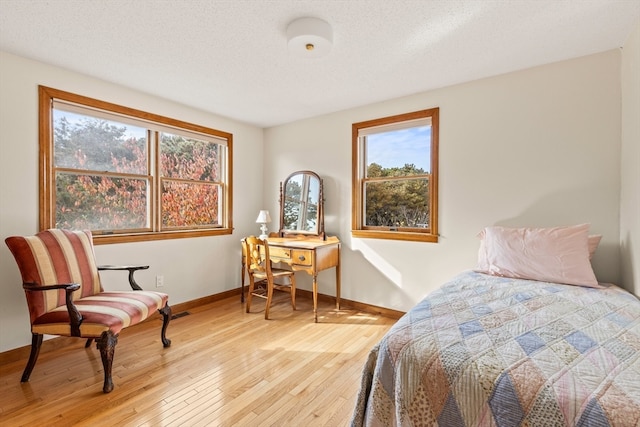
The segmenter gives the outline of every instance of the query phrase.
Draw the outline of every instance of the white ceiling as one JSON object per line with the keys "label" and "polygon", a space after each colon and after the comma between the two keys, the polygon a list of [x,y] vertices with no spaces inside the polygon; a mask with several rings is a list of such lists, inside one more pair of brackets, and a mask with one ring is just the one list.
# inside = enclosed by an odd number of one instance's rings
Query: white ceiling
{"label": "white ceiling", "polygon": [[[634,0],[96,0],[0,0],[0,50],[39,60],[251,124],[267,127],[463,82],[621,47],[640,18],[640,1]],[[320,18],[332,25],[334,44],[327,57],[310,59],[291,56],[287,50],[286,27],[294,19],[307,16]]]}

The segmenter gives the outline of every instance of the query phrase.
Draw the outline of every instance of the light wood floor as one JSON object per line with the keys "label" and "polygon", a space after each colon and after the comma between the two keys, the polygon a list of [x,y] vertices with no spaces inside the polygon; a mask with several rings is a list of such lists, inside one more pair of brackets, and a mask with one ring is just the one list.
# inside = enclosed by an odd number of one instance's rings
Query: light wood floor
{"label": "light wood floor", "polygon": [[20,378],[26,360],[3,364],[0,373],[0,426],[67,426],[71,425],[100,426],[342,426],[348,425],[359,387],[360,375],[369,350],[397,320],[347,309],[337,312],[330,302],[319,301],[319,323],[313,323],[312,305],[309,299],[297,298],[297,311],[292,311],[286,294],[278,294],[271,311],[271,320],[264,320],[264,300],[254,299],[251,314],[245,313],[238,296],[189,310],[190,315],[173,319],[167,332],[173,346],[164,350],[160,342],[160,320],[154,320],[126,329],[121,333],[114,357],[113,374],[115,389],[109,394],[102,394],[102,368],[99,353],[94,346],[84,350],[84,340],[78,340],[65,347],[41,354],[28,383],[20,384]]}

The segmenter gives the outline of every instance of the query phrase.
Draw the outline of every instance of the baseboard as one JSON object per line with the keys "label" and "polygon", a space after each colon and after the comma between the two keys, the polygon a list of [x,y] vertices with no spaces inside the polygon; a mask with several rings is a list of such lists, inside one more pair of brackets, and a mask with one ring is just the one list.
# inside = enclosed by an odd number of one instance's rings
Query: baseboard
{"label": "baseboard", "polygon": [[[340,303],[341,308],[345,308],[347,307],[359,310],[367,313],[379,315],[393,319],[398,319],[405,314],[404,312],[368,304],[341,298]],[[296,289],[296,297],[301,296],[312,299],[314,294],[310,291],[300,289]],[[318,294],[318,299],[327,302],[335,302],[335,296],[333,296],[322,294]]]}
{"label": "baseboard", "polygon": [[[199,307],[235,296],[239,296],[241,292],[241,287],[216,294],[177,304],[171,304],[173,314],[195,309]],[[371,305],[341,298],[341,308],[348,307],[372,314],[376,314],[395,319],[399,319],[404,313],[404,312]],[[5,351],[0,353],[0,365],[6,364],[22,360],[28,360],[31,347],[29,345]],[[77,343],[79,338],[71,337],[57,337],[47,340],[42,343],[40,354],[67,346],[73,343]],[[307,290],[297,289],[296,296],[312,299],[313,293]],[[331,296],[322,294],[318,294],[318,299],[322,301],[331,302],[335,302],[335,296]],[[145,320],[145,322],[151,320],[161,318],[161,314],[157,313]],[[85,337],[80,340],[86,341]]]}

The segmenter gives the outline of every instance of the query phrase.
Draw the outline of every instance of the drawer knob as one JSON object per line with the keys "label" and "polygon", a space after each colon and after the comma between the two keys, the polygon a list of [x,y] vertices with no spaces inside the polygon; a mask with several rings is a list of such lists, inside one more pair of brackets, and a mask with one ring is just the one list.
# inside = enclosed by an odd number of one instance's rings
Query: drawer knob
{"label": "drawer knob", "polygon": [[299,261],[303,261],[305,260],[305,256],[303,255],[301,255],[298,257]]}

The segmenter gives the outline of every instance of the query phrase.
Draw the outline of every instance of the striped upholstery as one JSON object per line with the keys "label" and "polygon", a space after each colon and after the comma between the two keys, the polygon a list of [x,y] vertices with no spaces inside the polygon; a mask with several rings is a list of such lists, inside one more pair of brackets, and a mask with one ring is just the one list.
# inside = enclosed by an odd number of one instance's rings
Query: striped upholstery
{"label": "striped upholstery", "polygon": [[[167,304],[168,296],[164,293],[141,291],[103,292],[95,260],[91,233],[87,231],[72,231],[55,229],[43,231],[34,236],[6,238],[6,243],[16,259],[24,283],[34,284],[42,286],[58,284],[78,283],[82,286],[73,295],[74,303],[82,315],[83,320],[80,327],[81,337],[99,337],[104,331],[110,331],[116,335],[124,328],[142,321]],[[71,336],[71,331],[64,289],[39,292],[26,291],[33,333]]]}

